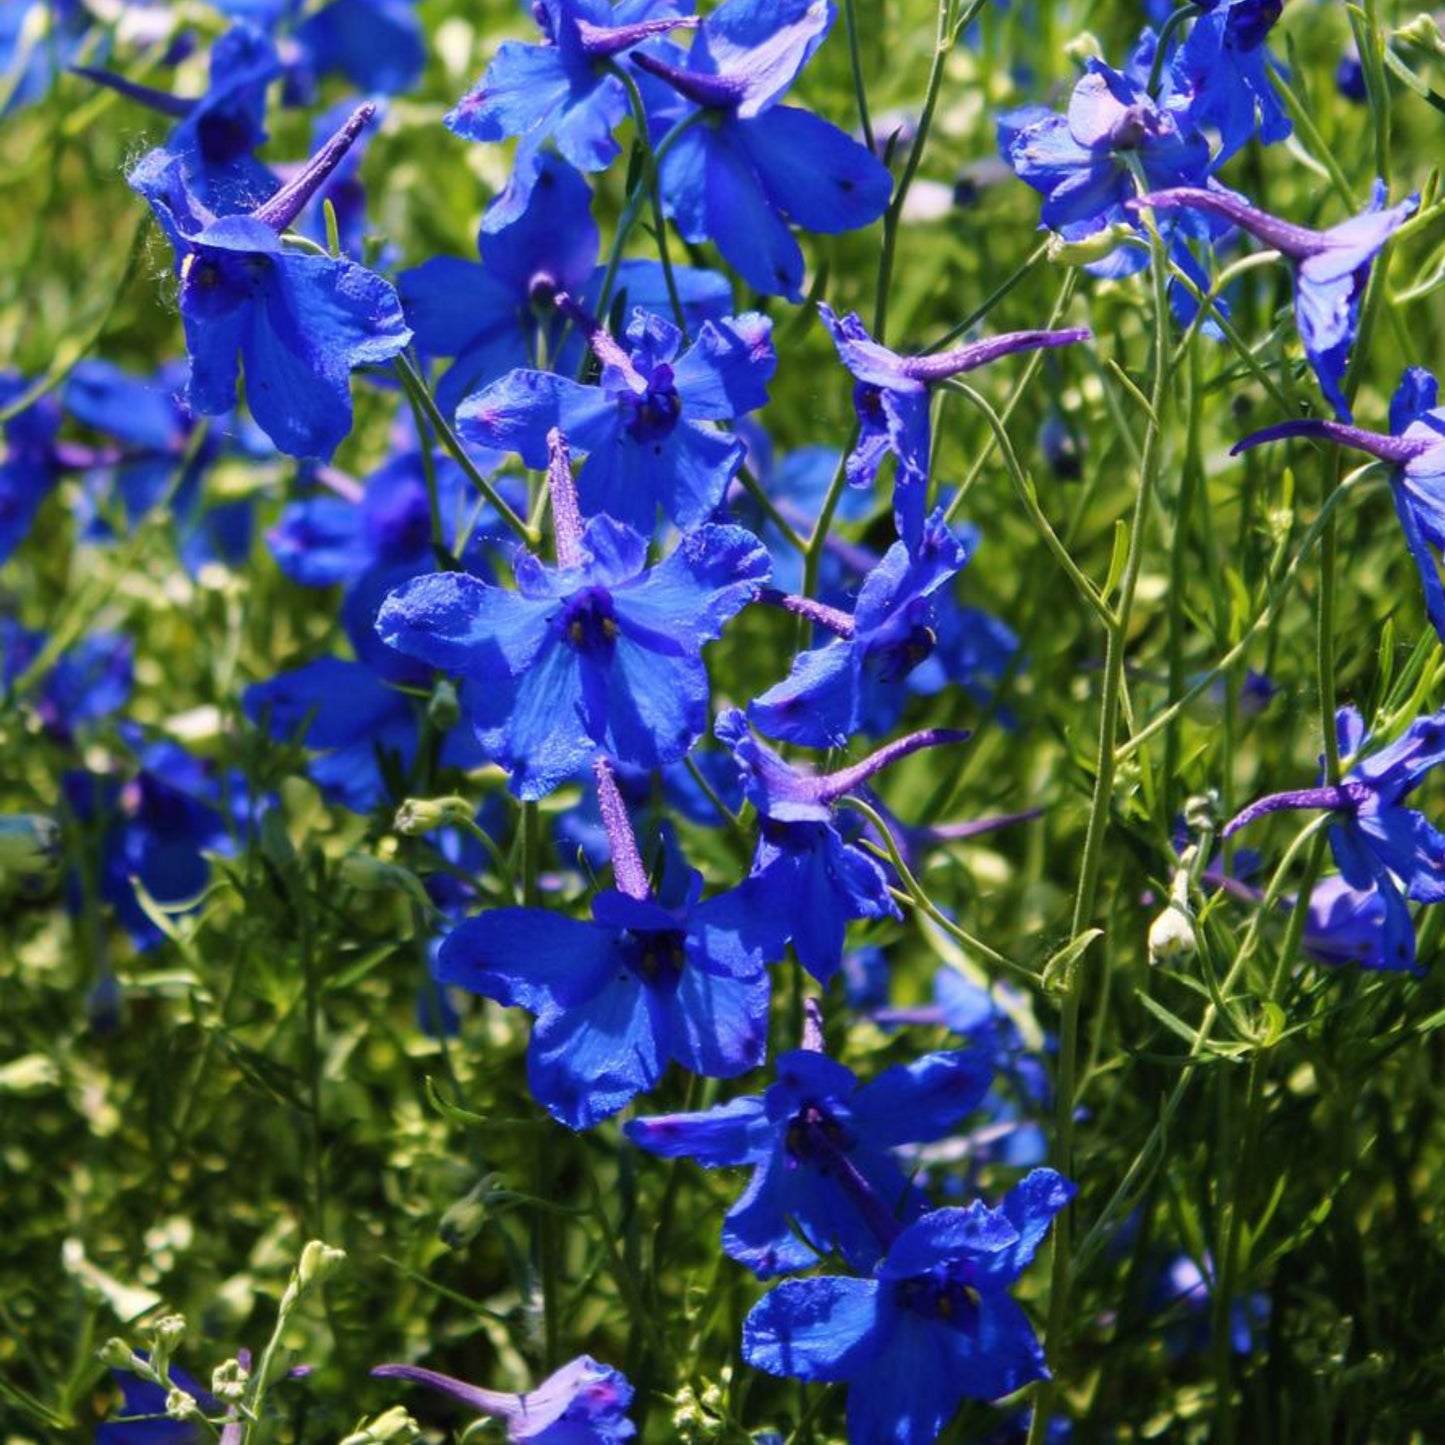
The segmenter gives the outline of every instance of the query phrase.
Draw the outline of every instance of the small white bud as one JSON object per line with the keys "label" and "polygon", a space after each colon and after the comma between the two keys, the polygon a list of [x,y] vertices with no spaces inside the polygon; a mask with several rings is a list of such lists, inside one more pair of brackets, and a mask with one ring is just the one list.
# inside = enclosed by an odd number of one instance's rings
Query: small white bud
{"label": "small white bud", "polygon": [[165,1406],[166,1415],[172,1420],[185,1420],[197,1417],[201,1413],[197,1402],[194,1397],[187,1392],[178,1388],[172,1388],[167,1395]]}
{"label": "small white bud", "polygon": [[1179,869],[1173,878],[1170,901],[1152,923],[1148,935],[1149,960],[1152,965],[1179,963],[1193,956],[1197,950],[1193,912],[1188,898],[1189,875],[1187,866]]}
{"label": "small white bud", "polygon": [[238,1359],[233,1358],[226,1361],[214,1369],[212,1376],[212,1393],[220,1399],[229,1403],[239,1402],[244,1396],[250,1379],[250,1373]]}

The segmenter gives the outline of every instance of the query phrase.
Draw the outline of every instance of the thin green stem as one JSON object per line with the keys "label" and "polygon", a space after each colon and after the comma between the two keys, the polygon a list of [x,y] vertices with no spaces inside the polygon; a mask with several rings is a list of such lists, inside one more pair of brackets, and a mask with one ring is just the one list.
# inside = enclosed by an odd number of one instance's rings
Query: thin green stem
{"label": "thin green stem", "polygon": [[528,548],[536,549],[540,536],[511,508],[474,464],[459,439],[433,399],[424,379],[412,360],[404,354],[395,358],[393,366],[410,400],[424,413],[444,447],[461,468],[468,479],[495,509],[502,520]]}
{"label": "thin green stem", "polygon": [[[1154,313],[1153,364],[1148,421],[1141,450],[1139,480],[1114,622],[1107,627],[1095,778],[1074,905],[1070,936],[1078,939],[1094,921],[1105,839],[1108,834],[1116,763],[1116,740],[1125,680],[1124,656],[1145,549],[1145,541],[1159,478],[1163,419],[1171,383],[1167,252],[1153,223],[1149,224]],[[1079,1033],[1084,988],[1090,976],[1086,955],[1069,976],[1062,1009],[1056,1090],[1055,1157],[1065,1178],[1074,1173],[1075,1123],[1078,1100]],[[1065,1210],[1055,1222],[1047,1343],[1057,1356],[1069,1319],[1073,1279],[1072,1210]],[[1028,1445],[1042,1445],[1047,1437],[1055,1386],[1045,1381],[1036,1400]],[[1142,193],[1148,183],[1136,171],[1135,181]]]}

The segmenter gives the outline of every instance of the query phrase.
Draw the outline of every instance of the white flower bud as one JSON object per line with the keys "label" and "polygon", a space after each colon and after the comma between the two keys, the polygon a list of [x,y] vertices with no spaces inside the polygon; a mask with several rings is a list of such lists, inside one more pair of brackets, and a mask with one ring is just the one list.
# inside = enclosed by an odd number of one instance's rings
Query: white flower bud
{"label": "white flower bud", "polygon": [[178,1388],[172,1388],[167,1395],[165,1406],[166,1415],[172,1420],[185,1420],[197,1417],[201,1413],[197,1402],[194,1397],[187,1392]]}

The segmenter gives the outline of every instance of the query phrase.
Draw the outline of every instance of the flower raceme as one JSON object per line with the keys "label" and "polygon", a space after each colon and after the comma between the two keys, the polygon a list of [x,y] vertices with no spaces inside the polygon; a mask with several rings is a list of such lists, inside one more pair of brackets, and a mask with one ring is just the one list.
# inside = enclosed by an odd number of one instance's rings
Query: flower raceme
{"label": "flower raceme", "polygon": [[1248,806],[1223,829],[1226,838],[1264,814],[1286,809],[1325,809],[1333,815],[1329,841],[1341,876],[1353,890],[1376,893],[1385,908],[1382,967],[1416,971],[1414,933],[1405,898],[1426,904],[1445,901],[1445,837],[1419,812],[1400,803],[1432,769],[1445,762],[1445,710],[1415,720],[1396,741],[1373,753],[1361,755],[1366,739],[1362,717],[1348,706],[1339,710],[1336,720],[1340,753],[1354,759],[1339,783],[1270,795]]}
{"label": "flower raceme", "polygon": [[180,307],[191,365],[186,401],[201,414],[223,413],[234,406],[239,358],[244,367],[248,404],[258,424],[280,449],[294,455],[328,458],[351,428],[349,373],[354,367],[385,362],[400,353],[411,337],[393,286],[353,262],[286,249],[280,236],[344,158],[375,112],[364,104],[288,185],[250,213],[216,217],[189,193],[180,159],[163,150],[152,151],[130,172],[129,183],[149,201],[176,252]]}

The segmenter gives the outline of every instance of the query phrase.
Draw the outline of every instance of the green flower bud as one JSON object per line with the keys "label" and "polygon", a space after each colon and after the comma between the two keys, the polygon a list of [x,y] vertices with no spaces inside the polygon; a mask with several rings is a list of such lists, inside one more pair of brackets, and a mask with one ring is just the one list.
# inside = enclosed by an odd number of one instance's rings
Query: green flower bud
{"label": "green flower bud", "polygon": [[297,1281],[300,1288],[304,1290],[328,1278],[337,1271],[346,1257],[346,1251],[331,1247],[319,1240],[311,1240],[304,1246],[297,1269]]}
{"label": "green flower bud", "polygon": [[108,1368],[131,1371],[136,1361],[136,1357],[130,1346],[123,1340],[117,1337],[110,1337],[97,1352],[98,1359]]}
{"label": "green flower bud", "polygon": [[357,1430],[343,1439],[338,1445],[408,1445],[421,1438],[421,1429],[405,1409],[398,1406],[392,1408],[368,1422],[364,1422]]}
{"label": "green flower bud", "polygon": [[437,683],[427,709],[427,719],[438,732],[446,732],[456,727],[461,720],[462,712],[455,686],[448,680],[443,679]]}
{"label": "green flower bud", "polygon": [[404,836],[417,836],[445,826],[469,823],[473,813],[472,805],[464,798],[454,795],[431,799],[406,799],[396,813],[393,825],[395,831]]}

